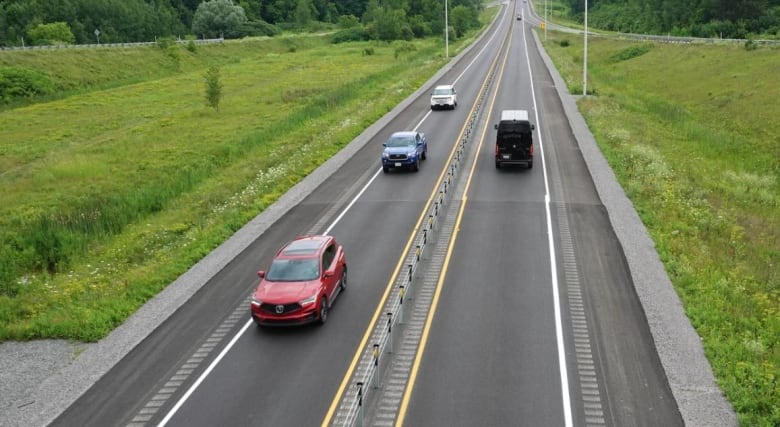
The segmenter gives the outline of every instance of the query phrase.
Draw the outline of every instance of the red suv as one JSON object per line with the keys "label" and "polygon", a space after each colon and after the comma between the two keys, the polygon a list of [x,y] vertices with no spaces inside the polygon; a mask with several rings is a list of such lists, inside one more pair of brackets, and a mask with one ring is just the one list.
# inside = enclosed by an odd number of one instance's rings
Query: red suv
{"label": "red suv", "polygon": [[332,236],[322,235],[298,237],[284,246],[276,255],[267,271],[257,271],[261,280],[253,294],[251,305],[251,313],[254,320],[259,326],[272,325],[295,325],[313,322],[325,323],[334,299],[347,287],[347,267],[345,254],[342,247]]}

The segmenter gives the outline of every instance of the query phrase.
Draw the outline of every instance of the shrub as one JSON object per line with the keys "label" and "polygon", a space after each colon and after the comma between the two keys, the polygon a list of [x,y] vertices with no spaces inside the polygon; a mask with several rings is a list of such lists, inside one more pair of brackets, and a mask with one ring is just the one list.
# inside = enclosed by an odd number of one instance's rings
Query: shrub
{"label": "shrub", "polygon": [[54,93],[57,89],[56,85],[44,74],[40,72],[19,67],[0,67],[0,102],[7,103],[15,99],[24,98],[32,98],[36,96],[45,95]]}
{"label": "shrub", "polygon": [[33,45],[63,44],[71,44],[75,42],[75,38],[68,24],[64,22],[53,22],[55,23],[39,24],[27,31],[30,38]]}
{"label": "shrub", "polygon": [[360,26],[360,20],[356,16],[352,15],[340,15],[338,24],[341,29],[347,29],[354,28]]}
{"label": "shrub", "polygon": [[373,47],[367,47],[365,48],[364,48],[362,53],[364,57],[365,56],[369,56],[374,55],[375,52]]}
{"label": "shrub", "polygon": [[643,44],[631,46],[613,55],[609,58],[611,62],[618,62],[628,60],[643,55],[651,50],[652,45],[648,43]]}
{"label": "shrub", "polygon": [[219,104],[222,97],[222,84],[220,80],[220,69],[216,66],[211,66],[208,70],[205,77],[206,85],[206,99],[207,105],[217,110],[219,109]]}
{"label": "shrub", "polygon": [[157,45],[160,49],[164,51],[176,45],[176,39],[173,37],[161,37],[156,40]]}
{"label": "shrub", "polygon": [[368,35],[365,30],[361,27],[353,27],[347,29],[341,30],[335,33],[331,38],[331,43],[336,44],[345,42],[356,41],[363,41],[368,40]]}
{"label": "shrub", "polygon": [[559,43],[560,46],[562,47],[566,47],[570,46],[570,41],[567,39],[562,39]]}
{"label": "shrub", "polygon": [[271,37],[281,33],[281,28],[261,20],[255,21],[248,21],[240,25],[238,29],[238,33],[243,36],[266,36]]}
{"label": "shrub", "polygon": [[409,23],[410,28],[413,33],[415,37],[420,38],[433,33],[431,26],[425,19],[422,15],[415,15],[410,18]]}
{"label": "shrub", "polygon": [[758,48],[758,44],[752,38],[748,38],[744,44],[744,48],[748,51],[756,50]]}
{"label": "shrub", "polygon": [[417,48],[413,43],[407,42],[401,42],[396,44],[394,51],[394,57],[397,58],[402,55],[415,51]]}

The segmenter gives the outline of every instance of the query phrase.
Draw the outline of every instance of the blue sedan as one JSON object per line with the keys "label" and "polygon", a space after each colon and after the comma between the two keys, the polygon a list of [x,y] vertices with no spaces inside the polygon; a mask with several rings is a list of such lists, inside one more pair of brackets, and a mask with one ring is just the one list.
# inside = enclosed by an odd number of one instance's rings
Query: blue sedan
{"label": "blue sedan", "polygon": [[381,158],[383,172],[387,173],[390,169],[401,168],[411,168],[414,172],[419,170],[420,161],[425,160],[427,156],[427,141],[424,134],[416,131],[404,131],[393,133],[386,143],[383,144],[384,148]]}

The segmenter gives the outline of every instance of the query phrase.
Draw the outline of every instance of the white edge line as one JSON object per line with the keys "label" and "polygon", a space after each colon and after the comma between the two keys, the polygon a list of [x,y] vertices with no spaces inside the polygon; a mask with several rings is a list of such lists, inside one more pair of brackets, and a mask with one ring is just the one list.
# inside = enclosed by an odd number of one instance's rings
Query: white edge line
{"label": "white edge line", "polygon": [[364,186],[360,191],[350,202],[333,222],[323,233],[323,235],[327,235],[351,208],[368,188],[371,184],[377,177],[382,170],[380,167],[371,178]]}
{"label": "white edge line", "polygon": [[172,409],[168,412],[164,418],[157,426],[162,427],[166,425],[167,423],[184,403],[216,366],[238,340],[249,327],[253,324],[253,320],[250,319],[242,328],[231,340],[228,344],[212,362],[207,368],[190,387],[187,391],[177,402]]}
{"label": "white edge line", "polygon": [[[551,274],[554,303],[556,337],[558,349],[558,357],[561,381],[561,388],[565,427],[573,426],[568,376],[563,333],[560,296],[556,264],[555,247],[550,209],[551,199],[543,145],[542,132],[538,126],[538,136],[545,187],[545,206]],[[528,45],[525,34],[524,26],[521,26],[526,57],[532,90],[531,92],[536,124],[540,124],[533,82],[533,78],[528,51]]]}
{"label": "white edge line", "polygon": [[[228,344],[190,387],[187,391],[177,402],[174,406],[156,427],[164,427],[168,422],[211,372],[237,341],[254,321],[250,319],[242,328],[231,340]],[[379,175],[381,167],[350,202],[339,215],[322,234],[327,235],[345,215]],[[461,78],[482,54],[490,43],[486,43],[480,51],[458,76],[453,83],[454,84]],[[413,129],[415,132],[430,115],[432,111],[428,111]],[[496,32],[491,38],[495,37]]]}

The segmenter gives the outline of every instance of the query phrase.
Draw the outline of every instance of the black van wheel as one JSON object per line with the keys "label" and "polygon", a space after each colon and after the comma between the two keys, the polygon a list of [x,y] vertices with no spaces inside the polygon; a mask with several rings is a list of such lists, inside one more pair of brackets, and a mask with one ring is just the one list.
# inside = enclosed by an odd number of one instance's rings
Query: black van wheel
{"label": "black van wheel", "polygon": [[496,161],[495,164],[496,169],[500,169],[501,165],[500,166],[500,162]]}
{"label": "black van wheel", "polygon": [[528,167],[530,170],[533,166],[533,163],[532,161],[528,163]]}

